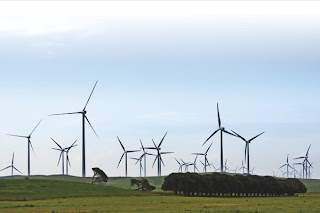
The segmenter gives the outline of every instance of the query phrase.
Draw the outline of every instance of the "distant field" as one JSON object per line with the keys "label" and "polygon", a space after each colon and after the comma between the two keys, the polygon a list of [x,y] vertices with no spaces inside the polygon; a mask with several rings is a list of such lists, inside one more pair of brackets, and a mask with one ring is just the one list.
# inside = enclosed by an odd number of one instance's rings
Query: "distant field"
{"label": "distant field", "polygon": [[154,192],[143,192],[128,189],[131,178],[110,178],[108,184],[91,184],[90,178],[83,179],[79,177],[63,176],[32,176],[29,180],[18,176],[12,179],[10,178],[0,178],[0,212],[107,212],[320,212],[320,180],[302,180],[308,188],[309,193],[295,197],[239,197],[241,198],[193,197],[175,196],[168,192],[160,192],[159,188],[163,181],[164,177],[152,177],[148,178],[149,182],[153,185],[157,186],[158,190]]}

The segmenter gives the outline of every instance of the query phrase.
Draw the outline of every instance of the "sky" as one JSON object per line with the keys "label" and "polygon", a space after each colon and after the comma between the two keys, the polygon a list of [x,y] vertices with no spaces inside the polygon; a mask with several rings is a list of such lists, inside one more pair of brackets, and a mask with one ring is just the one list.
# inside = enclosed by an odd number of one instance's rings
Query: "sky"
{"label": "sky", "polygon": [[[320,3],[314,1],[126,1],[20,1],[0,2],[0,145],[0,168],[10,165],[13,151],[15,155],[15,165],[23,174],[27,174],[27,143],[25,139],[10,137],[5,134],[28,135],[39,121],[44,119],[31,138],[35,153],[31,153],[31,174],[61,174],[61,164],[57,166],[59,155],[50,137],[65,147],[77,140],[78,146],[70,150],[71,167],[68,174],[81,176],[81,115],[47,116],[53,113],[82,111],[94,84],[98,80],[97,86],[87,107],[87,116],[98,134],[99,140],[87,124],[86,129],[86,174],[92,176],[91,167],[99,167],[109,176],[124,176],[124,161],[116,168],[123,151],[117,140],[117,135],[128,150],[140,148],[139,139],[146,146],[152,146],[152,139],[159,143],[164,134],[168,133],[162,145],[162,151],[171,151],[175,153],[162,157],[166,166],[161,169],[164,176],[179,169],[174,157],[192,163],[194,158],[193,152],[204,152],[212,142],[207,159],[218,168],[220,164],[220,138],[216,134],[205,146],[201,145],[218,126],[216,104],[219,103],[222,125],[229,131],[234,130],[246,138],[250,138],[264,131],[264,134],[250,144],[251,168],[255,167],[254,173],[264,175],[281,174],[279,167],[285,163],[289,153],[289,163],[299,163],[292,158],[304,155],[310,143],[310,161],[314,163],[312,178],[320,178],[320,132],[319,69],[320,39]],[[224,139],[224,155],[229,169],[236,169],[244,158],[245,143],[238,138],[226,135]],[[129,158],[128,176],[139,176],[139,165]],[[147,175],[156,175],[156,164],[152,169],[153,157],[148,157]],[[10,175],[10,170],[0,171],[0,176]],[[129,155],[137,158],[141,153]],[[199,160],[198,167],[203,170]]]}

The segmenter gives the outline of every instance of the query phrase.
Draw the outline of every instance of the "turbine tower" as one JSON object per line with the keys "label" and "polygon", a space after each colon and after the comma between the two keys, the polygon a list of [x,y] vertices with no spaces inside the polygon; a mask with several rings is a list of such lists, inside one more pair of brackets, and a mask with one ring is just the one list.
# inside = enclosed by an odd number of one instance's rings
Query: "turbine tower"
{"label": "turbine tower", "polygon": [[118,164],[117,168],[118,168],[121,162],[121,161],[125,155],[125,177],[127,177],[127,154],[129,153],[138,152],[141,150],[126,150],[122,143],[121,142],[118,136],[117,138],[124,152],[123,153]]}
{"label": "turbine tower", "polygon": [[244,174],[244,170],[246,169],[244,165],[243,160],[242,161],[242,166],[238,169],[241,170],[242,168],[243,173],[241,174]]}
{"label": "turbine tower", "polygon": [[65,147],[66,157],[66,175],[68,175],[68,167],[70,166],[71,168],[71,165],[69,157],[69,152],[71,149],[72,148],[78,145],[76,144],[75,144],[77,140],[75,141],[74,142],[71,146],[70,146],[66,148]]}
{"label": "turbine tower", "polygon": [[192,155],[203,155],[204,157],[204,172],[206,173],[207,172],[206,168],[208,168],[206,167],[210,165],[210,164],[207,158],[207,156],[208,152],[211,147],[213,143],[212,142],[208,148],[205,153],[192,153]]}
{"label": "turbine tower", "polygon": [[237,133],[235,131],[231,130],[235,135],[241,139],[246,143],[245,148],[245,162],[247,159],[247,171],[248,175],[250,172],[250,166],[249,162],[250,158],[249,151],[249,144],[255,139],[264,133],[265,132],[263,132],[248,140],[247,140],[243,137]]}
{"label": "turbine tower", "polygon": [[174,152],[160,152],[162,143],[163,143],[165,136],[166,138],[167,133],[168,132],[166,132],[159,144],[158,147],[155,143],[153,139],[152,139],[154,146],[155,147],[147,147],[144,149],[153,149],[157,150],[156,158],[155,159],[153,163],[153,167],[156,161],[157,161],[158,165],[158,176],[161,176],[161,164],[162,162],[163,166],[165,166],[161,156],[163,154],[170,154]]}
{"label": "turbine tower", "polygon": [[141,158],[144,158],[144,177],[146,177],[146,155],[154,155],[147,152],[146,151],[142,143],[141,138],[140,140],[141,148],[143,151],[143,155],[142,153]]}
{"label": "turbine tower", "polygon": [[14,154],[13,152],[12,161],[11,165],[6,167],[1,170],[0,171],[7,170],[5,169],[11,168],[11,176],[13,177],[14,170],[18,171],[21,175],[22,174],[14,165]]}
{"label": "turbine tower", "polygon": [[42,120],[42,118],[39,122],[28,136],[24,136],[18,135],[7,134],[7,135],[15,137],[18,137],[27,138],[28,142],[28,160],[27,158],[28,162],[28,176],[30,176],[30,146],[34,154],[34,150],[31,142],[31,136],[32,134],[41,122]]}
{"label": "turbine tower", "polygon": [[86,172],[85,155],[85,122],[86,120],[97,137],[99,140],[99,138],[96,132],[90,122],[86,115],[87,112],[86,109],[87,106],[91,97],[96,86],[98,81],[97,80],[86,103],[82,111],[78,112],[64,113],[54,114],[48,115],[50,116],[61,115],[78,114],[82,114],[82,177],[86,177]]}
{"label": "turbine tower", "polygon": [[140,177],[142,177],[142,172],[143,168],[142,163],[143,156],[142,155],[138,158],[130,158],[137,161],[136,162],[135,164],[137,164],[139,161],[140,173]]}
{"label": "turbine tower", "polygon": [[211,134],[207,140],[203,143],[203,145],[214,135],[219,131],[220,131],[221,147],[221,160],[220,164],[221,168],[221,172],[225,171],[224,170],[223,167],[224,169],[223,162],[223,133],[226,133],[230,135],[235,136],[235,135],[231,133],[226,130],[225,129],[225,128],[221,126],[221,123],[218,104],[217,102],[217,106],[218,122],[219,128]]}

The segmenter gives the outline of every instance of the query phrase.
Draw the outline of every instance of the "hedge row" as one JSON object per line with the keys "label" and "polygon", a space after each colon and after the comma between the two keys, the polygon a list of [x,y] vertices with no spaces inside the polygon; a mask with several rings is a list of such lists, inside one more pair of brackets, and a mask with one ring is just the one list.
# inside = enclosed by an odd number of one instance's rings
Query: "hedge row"
{"label": "hedge row", "polygon": [[237,175],[232,176],[226,174],[216,173],[201,175],[194,173],[173,173],[166,177],[162,186],[162,190],[169,191],[174,191],[175,194],[179,193],[181,196],[182,192],[186,196],[195,196],[193,195],[202,196],[292,196],[296,193],[304,193],[308,190],[300,180],[291,178],[287,179],[277,179],[270,176],[265,176],[247,175],[249,176]]}

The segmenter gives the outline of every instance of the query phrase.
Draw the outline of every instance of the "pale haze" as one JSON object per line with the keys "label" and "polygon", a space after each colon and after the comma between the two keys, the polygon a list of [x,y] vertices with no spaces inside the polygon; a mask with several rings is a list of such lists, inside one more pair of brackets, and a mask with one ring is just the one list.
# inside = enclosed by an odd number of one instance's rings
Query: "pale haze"
{"label": "pale haze", "polygon": [[[140,149],[140,138],[145,146],[152,146],[152,139],[159,143],[164,134],[168,133],[162,145],[162,150],[176,152],[162,157],[166,166],[161,169],[163,175],[179,170],[175,158],[193,161],[192,152],[204,152],[212,141],[213,143],[207,159],[218,168],[220,164],[220,137],[216,134],[205,146],[201,145],[218,126],[216,104],[219,103],[222,124],[228,131],[234,130],[248,139],[264,131],[266,132],[250,144],[250,161],[255,174],[272,175],[272,171],[280,175],[279,167],[285,163],[288,153],[290,163],[299,163],[292,158],[304,155],[310,143],[310,162],[314,162],[311,178],[320,178],[320,132],[320,99],[320,60],[320,2],[276,1],[200,1],[93,1],[45,2],[35,1],[31,2],[0,2],[0,145],[0,169],[10,165],[13,151],[15,154],[15,166],[26,175],[27,171],[27,139],[10,137],[5,134],[28,135],[39,121],[44,120],[30,138],[36,154],[31,153],[31,174],[61,174],[61,166],[57,167],[59,152],[51,149],[56,145],[50,140],[51,136],[63,146],[68,146],[78,138],[78,146],[70,151],[71,167],[68,174],[81,176],[81,115],[47,117],[53,113],[73,112],[82,110],[97,79],[98,84],[87,107],[87,116],[99,136],[99,140],[87,124],[86,129],[86,174],[92,176],[91,167],[99,167],[109,176],[124,176],[124,161],[116,168],[123,151],[117,140],[118,135],[127,149]],[[228,169],[236,169],[244,158],[245,143],[239,139],[231,136],[224,136],[224,158],[228,160]],[[129,159],[128,176],[139,176],[139,166]],[[152,169],[153,157],[148,157],[147,175],[157,175],[156,163]],[[0,176],[9,176],[11,171],[5,170]],[[140,156],[132,153],[131,158]]]}

